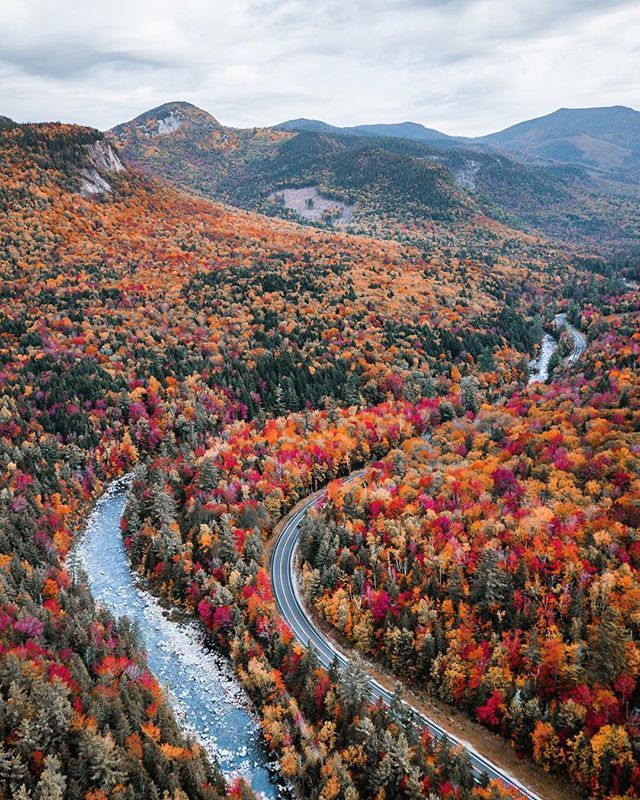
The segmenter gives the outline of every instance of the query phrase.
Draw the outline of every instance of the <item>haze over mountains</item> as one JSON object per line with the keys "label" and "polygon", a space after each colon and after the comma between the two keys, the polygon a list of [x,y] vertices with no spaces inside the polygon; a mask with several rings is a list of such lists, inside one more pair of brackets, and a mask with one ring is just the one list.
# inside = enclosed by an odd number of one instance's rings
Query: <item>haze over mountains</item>
{"label": "haze over mountains", "polygon": [[294,120],[290,120],[273,126],[277,129],[293,131],[305,131],[322,133],[361,136],[385,136],[409,139],[417,141],[432,143],[436,142],[440,143],[461,141],[458,137],[453,137],[418,123],[410,122],[383,124],[366,124],[349,127],[337,127],[321,121],[301,118]]}
{"label": "haze over mountains", "polygon": [[293,120],[269,128],[229,129],[208,113],[188,103],[172,101],[113,128],[108,134],[130,162],[187,190],[245,208],[301,219],[300,209],[288,208],[279,193],[289,189],[314,188],[330,199],[354,208],[348,219],[353,230],[383,234],[391,218],[395,224],[412,219],[449,224],[488,215],[515,228],[536,231],[560,241],[615,249],[632,247],[640,235],[640,112],[624,108],[562,110],[477,139],[454,138],[412,122],[339,128],[314,120]]}
{"label": "haze over mountains", "polygon": [[497,132],[474,138],[451,136],[414,122],[394,124],[373,124],[350,127],[336,127],[317,120],[299,119],[284,122],[274,127],[284,130],[309,131],[347,135],[396,137],[440,145],[490,146],[534,160],[567,163],[614,174],[620,178],[638,180],[640,163],[640,112],[624,106],[575,109],[563,108],[544,116],[519,123]]}

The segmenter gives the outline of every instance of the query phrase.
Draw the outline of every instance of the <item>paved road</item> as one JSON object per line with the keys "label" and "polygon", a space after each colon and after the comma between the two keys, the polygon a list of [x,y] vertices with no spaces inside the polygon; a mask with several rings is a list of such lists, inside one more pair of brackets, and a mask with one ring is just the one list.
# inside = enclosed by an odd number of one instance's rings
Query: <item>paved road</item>
{"label": "paved road", "polygon": [[[313,646],[321,663],[328,668],[336,657],[342,669],[348,660],[344,653],[338,649],[315,626],[305,609],[296,581],[296,555],[300,526],[309,509],[318,503],[318,497],[310,499],[286,524],[276,543],[271,560],[271,574],[273,593],[282,615],[289,625],[296,639],[304,646]],[[484,773],[490,778],[501,781],[507,787],[519,791],[523,797],[532,800],[540,800],[539,796],[519,783],[516,779],[501,770],[468,745],[463,743],[412,706],[407,704],[415,719],[429,730],[435,738],[446,736],[454,743],[463,746],[467,751],[473,768],[478,777]],[[373,678],[369,680],[372,698],[390,702],[393,695]],[[354,473],[347,481],[359,476],[363,473]]]}
{"label": "paved road", "polygon": [[572,364],[576,362],[585,352],[587,345],[586,337],[581,332],[568,322],[566,313],[562,313],[555,316],[556,324],[560,327],[565,327],[572,336],[574,344],[574,350],[567,358],[567,363]]}

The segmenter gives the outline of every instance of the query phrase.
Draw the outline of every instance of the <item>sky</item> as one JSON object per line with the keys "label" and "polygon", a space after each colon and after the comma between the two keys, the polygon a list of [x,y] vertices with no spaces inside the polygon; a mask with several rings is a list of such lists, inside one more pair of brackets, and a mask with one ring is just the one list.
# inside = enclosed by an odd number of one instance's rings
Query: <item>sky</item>
{"label": "sky", "polygon": [[86,124],[105,129],[167,101],[187,100],[212,113],[222,124],[245,127],[268,125],[292,118],[311,117],[339,125],[412,120],[456,135],[481,135],[562,107],[625,105],[640,109],[640,0],[340,0],[52,0],[4,0],[0,4],[0,113],[19,121],[59,120]]}

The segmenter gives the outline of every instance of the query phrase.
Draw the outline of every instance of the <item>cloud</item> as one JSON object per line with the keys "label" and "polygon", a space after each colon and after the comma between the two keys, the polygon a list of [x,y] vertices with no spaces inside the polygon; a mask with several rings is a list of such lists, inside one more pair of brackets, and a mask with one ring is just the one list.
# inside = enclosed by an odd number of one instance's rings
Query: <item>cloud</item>
{"label": "cloud", "polygon": [[36,75],[46,78],[71,80],[76,81],[88,78],[87,74],[101,67],[106,66],[116,69],[133,70],[146,67],[153,68],[170,68],[171,62],[158,58],[149,58],[133,52],[97,49],[84,45],[60,41],[45,49],[41,46],[7,46],[2,49],[2,61],[15,67],[26,74]]}
{"label": "cloud", "polygon": [[310,116],[338,124],[413,119],[452,133],[475,135],[564,106],[621,104],[640,106],[640,79],[637,68],[640,10],[631,0],[401,0],[233,0],[170,0],[114,0],[100,4],[85,0],[13,0],[0,6],[0,112],[18,119],[60,118],[105,128],[169,99],[186,99],[210,111],[224,123],[239,125],[271,124],[289,117]]}

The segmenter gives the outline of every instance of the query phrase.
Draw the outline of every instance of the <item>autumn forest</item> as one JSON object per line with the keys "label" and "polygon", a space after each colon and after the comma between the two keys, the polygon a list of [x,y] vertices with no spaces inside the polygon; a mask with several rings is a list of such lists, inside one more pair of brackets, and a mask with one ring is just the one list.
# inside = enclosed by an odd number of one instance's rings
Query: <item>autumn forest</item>
{"label": "autumn forest", "polygon": [[[505,201],[503,187],[512,166],[486,161],[482,197],[451,179],[463,156],[429,160],[416,144],[386,141],[377,148],[324,134],[265,129],[232,133],[187,109],[181,130],[145,139],[166,110],[108,134],[74,124],[0,124],[0,798],[26,800],[257,799],[248,774],[228,774],[182,720],[171,697],[149,665],[140,629],[95,601],[74,555],[94,504],[116,479],[128,476],[126,506],[112,537],[120,537],[138,584],[166,610],[196,623],[215,655],[224,658],[260,732],[260,746],[273,762],[273,796],[317,800],[479,800],[640,797],[640,260],[635,238],[636,209],[628,195],[585,195],[577,181],[558,187],[534,165]],[[269,204],[271,191],[305,187],[321,166],[315,182],[328,197],[357,207],[351,224],[317,223]],[[290,564],[299,612],[337,655],[330,660],[298,634],[274,578],[276,543],[289,532],[297,538]],[[545,185],[557,204],[531,208],[529,197]],[[585,236],[565,211],[584,199]],[[388,690],[390,701],[371,693],[370,677]],[[533,379],[546,347],[552,347],[541,378]],[[506,202],[520,208],[517,220],[500,210]]]}

